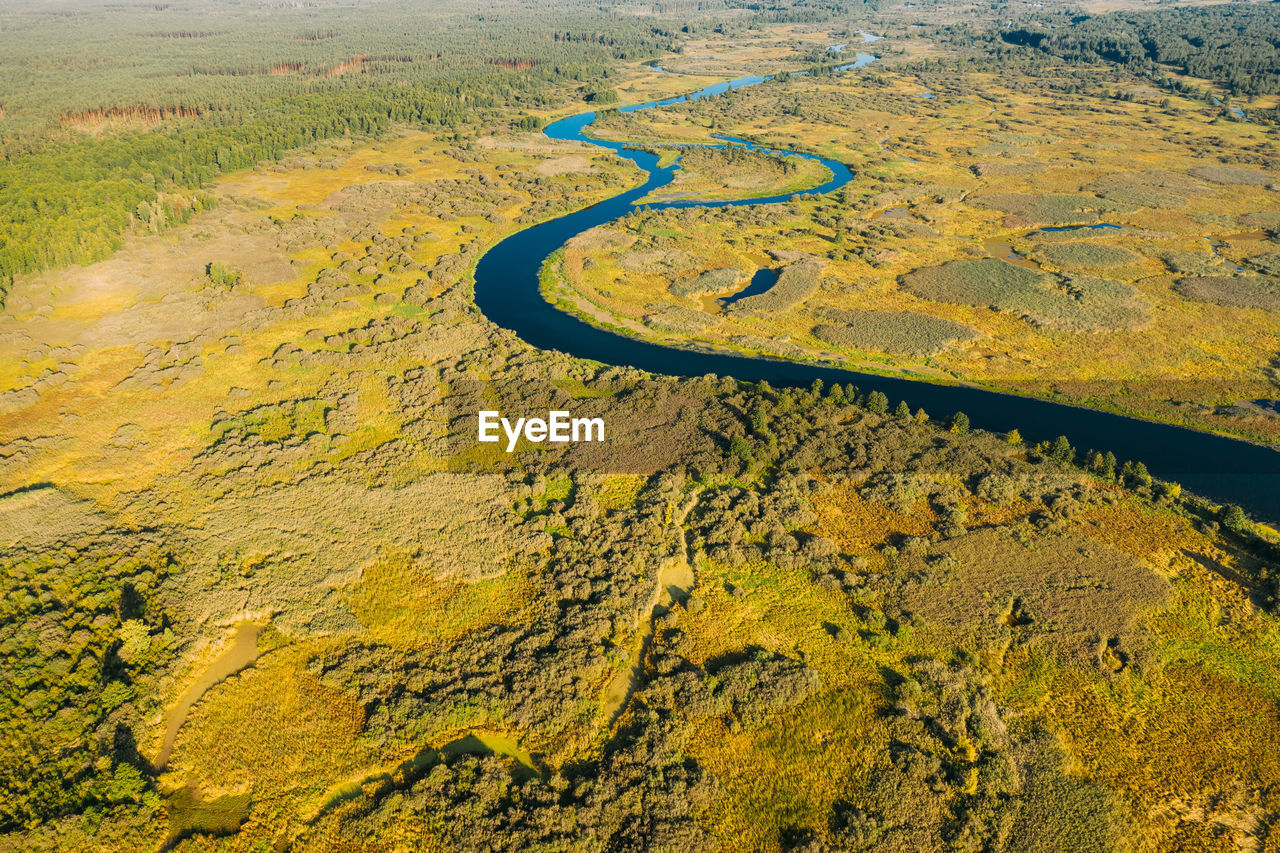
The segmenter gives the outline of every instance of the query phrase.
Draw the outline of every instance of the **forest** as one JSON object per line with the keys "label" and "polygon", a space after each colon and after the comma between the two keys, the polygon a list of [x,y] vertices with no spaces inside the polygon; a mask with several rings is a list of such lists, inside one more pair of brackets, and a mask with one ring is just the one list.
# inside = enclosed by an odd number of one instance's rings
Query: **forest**
{"label": "forest", "polygon": [[1018,28],[1001,33],[1007,43],[1032,46],[1072,62],[1094,62],[1101,60],[1119,64],[1137,72],[1162,77],[1168,70],[1221,85],[1234,95],[1251,96],[1280,93],[1280,10],[1272,3],[1228,3],[1216,5],[1074,16],[1060,15],[1051,28]]}
{"label": "forest", "polygon": [[285,152],[320,139],[376,136],[394,124],[454,132],[519,119],[512,111],[540,109],[554,91],[562,98],[566,85],[598,86],[614,61],[657,55],[677,48],[674,33],[661,24],[618,20],[607,33],[586,13],[496,9],[484,15],[466,14],[464,6],[416,6],[402,29],[380,26],[376,9],[356,11],[337,5],[291,15],[253,6],[219,18],[213,31],[200,24],[209,20],[201,7],[104,4],[67,17],[37,5],[27,14],[8,13],[0,42],[8,61],[0,72],[0,283],[20,273],[100,260],[119,248],[126,232],[139,225],[157,231],[184,222],[207,203],[200,190],[217,176],[281,158]]}

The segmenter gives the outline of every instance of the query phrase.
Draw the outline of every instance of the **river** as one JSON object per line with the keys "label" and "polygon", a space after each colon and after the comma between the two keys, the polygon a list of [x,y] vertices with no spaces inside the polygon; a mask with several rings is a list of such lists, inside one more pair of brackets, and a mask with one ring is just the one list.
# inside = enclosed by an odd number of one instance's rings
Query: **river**
{"label": "river", "polygon": [[[814,381],[857,385],[862,392],[879,391],[940,418],[963,410],[974,427],[1000,432],[1016,428],[1031,442],[1064,435],[1080,450],[1112,451],[1120,460],[1143,461],[1154,476],[1183,484],[1188,490],[1215,501],[1238,504],[1258,520],[1280,523],[1280,454],[1270,448],[1204,432],[1081,407],[961,385],[943,385],[894,376],[870,374],[830,366],[664,346],[614,334],[561,311],[543,299],[539,290],[539,271],[547,257],[575,235],[618,218],[634,209],[633,203],[671,182],[679,162],[660,168],[658,155],[628,148],[626,143],[594,139],[585,132],[597,116],[593,111],[552,122],[544,131],[552,139],[582,142],[606,148],[635,163],[648,174],[644,184],[585,209],[531,227],[501,240],[480,259],[475,270],[475,299],[487,319],[511,331],[532,346],[613,365],[633,367],[646,372],[688,377],[715,374],[750,382],[766,381],[775,386],[808,386]],[[819,187],[778,196],[714,202],[684,200],[646,205],[650,209],[731,206],[782,202],[801,194],[822,194],[841,188],[853,178],[847,165],[808,153],[788,152],[822,161],[833,177]],[[624,113],[694,100],[766,82],[770,77],[749,76],[711,86],[687,95],[620,108]],[[876,58],[858,53],[855,61],[839,68],[861,68]]]}

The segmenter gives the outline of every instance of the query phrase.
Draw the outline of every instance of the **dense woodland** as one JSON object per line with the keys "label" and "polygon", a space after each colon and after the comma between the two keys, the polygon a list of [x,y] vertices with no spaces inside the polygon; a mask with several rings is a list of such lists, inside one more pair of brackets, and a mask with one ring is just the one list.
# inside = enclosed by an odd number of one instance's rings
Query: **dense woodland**
{"label": "dense woodland", "polygon": [[1069,13],[1058,13],[1044,25],[1009,30],[1002,35],[1006,42],[1033,46],[1068,60],[1080,62],[1106,61],[1121,64],[1135,71],[1162,77],[1167,70],[1218,83],[1228,88],[1233,94],[1250,96],[1280,92],[1280,9],[1274,4],[1230,3],[1221,5],[1069,17]]}
{"label": "dense woodland", "polygon": [[666,4],[660,17],[601,14],[588,4],[503,3],[477,13],[465,3],[347,7],[335,3],[288,10],[272,5],[229,6],[215,15],[199,5],[109,4],[54,8],[41,4],[0,12],[0,169],[0,284],[16,274],[100,259],[118,248],[123,233],[140,222],[155,231],[185,220],[204,205],[197,191],[216,175],[277,159],[289,149],[333,136],[377,134],[393,124],[445,130],[521,122],[522,112],[560,103],[568,93],[587,102],[614,95],[606,83],[614,63],[680,51],[680,39],[692,33],[789,20],[824,20],[849,7],[849,2],[779,3]]}

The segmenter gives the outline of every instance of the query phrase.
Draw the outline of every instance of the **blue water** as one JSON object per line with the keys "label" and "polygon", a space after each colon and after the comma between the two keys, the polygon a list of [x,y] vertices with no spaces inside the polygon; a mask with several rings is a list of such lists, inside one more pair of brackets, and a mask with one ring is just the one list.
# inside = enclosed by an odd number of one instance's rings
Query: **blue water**
{"label": "blue water", "polygon": [[1090,224],[1077,224],[1061,226],[1048,226],[1040,228],[1039,231],[1053,233],[1080,230],[1087,230],[1108,229],[1123,230],[1124,226],[1108,222],[1101,222]]}
{"label": "blue water", "polygon": [[[611,365],[628,366],[650,373],[692,377],[717,374],[749,382],[767,381],[777,387],[809,386],[816,379],[826,383],[854,384],[864,392],[879,391],[940,418],[963,410],[974,427],[1001,432],[1016,428],[1032,442],[1064,434],[1077,448],[1113,451],[1119,459],[1142,460],[1155,476],[1182,483],[1188,490],[1218,501],[1240,504],[1255,517],[1272,522],[1280,520],[1280,454],[1270,448],[1212,434],[1080,407],[960,385],[943,385],[900,377],[870,374],[824,365],[674,348],[614,334],[562,312],[543,299],[539,291],[539,272],[547,257],[575,235],[619,218],[634,209],[634,203],[671,181],[679,163],[660,168],[658,155],[629,148],[623,143],[593,139],[584,133],[597,116],[593,111],[554,122],[545,129],[548,137],[598,145],[636,163],[648,176],[642,185],[592,206],[523,230],[500,241],[479,260],[475,272],[476,305],[490,321],[517,334],[529,345]],[[833,177],[818,188],[769,198],[713,202],[683,201],[654,204],[653,209],[702,206],[717,207],[781,202],[804,193],[827,193],[846,185],[853,175],[845,164],[804,153],[828,166]],[[685,96],[621,108],[626,112],[684,102],[764,82],[767,78],[753,76],[718,84]],[[1090,225],[1050,227],[1044,231],[1063,231],[1075,228],[1120,228],[1110,222]]]}
{"label": "blue water", "polygon": [[723,305],[728,306],[744,298],[765,293],[777,282],[778,275],[775,271],[767,268],[762,268],[755,273],[747,286],[740,291],[722,300]]}

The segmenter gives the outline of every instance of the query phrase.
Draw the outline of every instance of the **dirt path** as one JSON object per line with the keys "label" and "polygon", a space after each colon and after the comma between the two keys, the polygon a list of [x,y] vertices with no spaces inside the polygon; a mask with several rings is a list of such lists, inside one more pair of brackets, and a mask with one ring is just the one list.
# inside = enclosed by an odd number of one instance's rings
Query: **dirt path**
{"label": "dirt path", "polygon": [[647,608],[646,624],[632,657],[631,665],[620,670],[607,686],[602,701],[602,713],[608,725],[612,725],[624,710],[638,683],[641,666],[654,634],[655,619],[663,615],[678,601],[686,598],[697,583],[691,561],[688,532],[683,528],[683,524],[696,504],[701,493],[701,488],[696,488],[672,519],[672,523],[681,533],[681,555],[664,561],[659,570],[657,580]]}
{"label": "dirt path", "polygon": [[158,770],[164,769],[169,759],[179,731],[191,709],[209,688],[254,663],[259,655],[257,640],[265,625],[260,622],[243,622],[237,627],[230,646],[214,659],[196,682],[186,690],[177,703],[166,713],[166,730],[160,751],[153,766]]}

